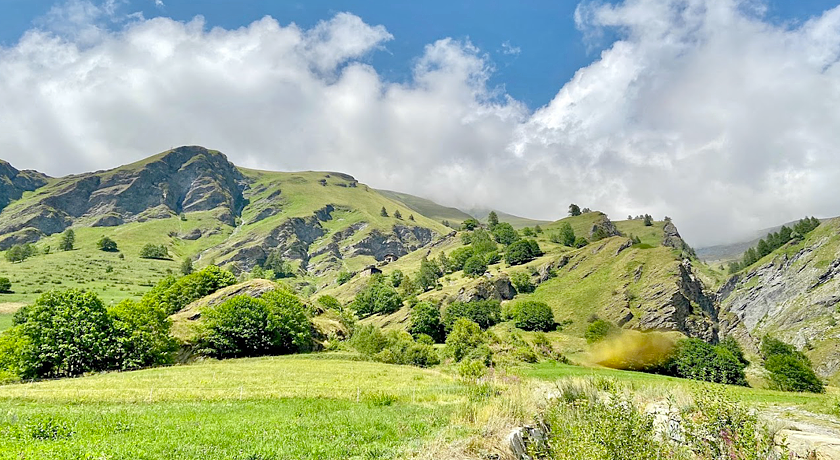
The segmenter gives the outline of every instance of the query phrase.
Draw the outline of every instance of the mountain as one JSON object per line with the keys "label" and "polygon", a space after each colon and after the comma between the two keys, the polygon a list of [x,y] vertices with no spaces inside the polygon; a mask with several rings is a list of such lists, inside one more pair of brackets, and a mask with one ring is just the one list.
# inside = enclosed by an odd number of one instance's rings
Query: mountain
{"label": "mountain", "polygon": [[452,225],[457,227],[462,221],[474,217],[456,208],[443,206],[427,199],[403,193],[385,190],[377,190],[383,195],[393,200],[401,203],[407,207],[425,216],[441,222],[447,221]]}
{"label": "mountain", "polygon": [[757,245],[760,239],[765,238],[768,234],[776,232],[780,230],[782,226],[786,226],[791,227],[797,223],[794,221],[773,227],[760,230],[753,232],[751,236],[723,244],[705,247],[696,248],[696,253],[698,258],[709,263],[720,263],[732,261],[740,258],[746,250]]}
{"label": "mountain", "polygon": [[9,203],[18,199],[22,196],[24,192],[32,191],[44,185],[48,182],[49,177],[36,171],[30,170],[19,171],[13,167],[7,162],[0,160],[0,210],[4,209]]}
{"label": "mountain", "polygon": [[840,308],[840,217],[826,220],[802,240],[794,240],[763,258],[752,266],[734,275],[720,289],[717,295],[721,314],[721,329],[724,334],[736,336],[743,344],[755,349],[763,336],[769,334],[790,342],[806,353],[815,364],[819,376],[836,379],[840,374]]}
{"label": "mountain", "polygon": [[[521,229],[527,227],[533,227],[537,225],[543,225],[551,223],[551,221],[538,220],[527,218],[505,213],[500,211],[495,211],[498,217],[500,222],[506,222],[511,224],[515,229]],[[469,211],[470,215],[483,223],[486,223],[488,215],[493,210],[487,209],[473,209]]]}

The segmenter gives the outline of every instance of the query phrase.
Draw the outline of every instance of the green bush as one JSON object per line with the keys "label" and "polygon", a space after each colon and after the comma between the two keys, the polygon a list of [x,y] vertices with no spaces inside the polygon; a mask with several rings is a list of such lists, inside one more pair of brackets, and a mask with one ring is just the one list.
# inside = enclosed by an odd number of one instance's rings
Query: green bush
{"label": "green bush", "polygon": [[726,347],[712,345],[694,337],[679,342],[675,348],[668,362],[665,366],[670,374],[678,377],[720,383],[748,386],[744,372],[745,364],[741,361]]}
{"label": "green bush", "polygon": [[102,302],[95,294],[72,289],[65,291],[52,291],[42,294],[33,304],[23,308],[14,319],[22,328],[18,331],[26,337],[26,345],[22,351],[21,362],[23,366],[21,378],[48,378],[74,376],[88,372],[105,370],[115,367],[115,332],[111,318]]}
{"label": "green bush", "polygon": [[170,336],[171,322],[163,309],[147,302],[135,302],[131,300],[125,300],[114,307],[110,308],[108,312],[113,321],[115,344],[115,359],[117,368],[122,370],[137,369],[157,365],[171,364],[173,360],[173,354],[177,349],[177,342]]}
{"label": "green bush", "polygon": [[0,293],[7,293],[11,292],[12,283],[11,282],[9,278],[4,277],[0,277]]}
{"label": "green bush", "polygon": [[505,260],[510,265],[517,265],[522,264],[542,255],[542,252],[535,240],[524,239],[512,243],[505,251]]}
{"label": "green bush", "polygon": [[576,248],[582,248],[588,245],[589,243],[586,238],[582,237],[578,237],[575,239],[574,246]]}
{"label": "green bush", "polygon": [[452,330],[447,337],[445,351],[447,355],[452,357],[456,361],[460,361],[486,343],[485,333],[481,329],[479,325],[465,318],[458,318],[454,324]]}
{"label": "green bush", "polygon": [[225,287],[235,284],[237,280],[233,274],[214,265],[210,265],[201,270],[179,278],[170,276],[162,280],[151,290],[144,295],[143,300],[152,304],[160,306],[167,314],[172,314],[180,310],[190,303]]}
{"label": "green bush", "polygon": [[336,282],[340,285],[342,285],[346,283],[352,279],[353,278],[353,274],[347,271],[343,270],[342,269],[337,276]]}
{"label": "green bush", "polygon": [[422,367],[429,367],[437,364],[441,361],[436,351],[431,344],[415,342],[408,333],[397,331],[389,331],[386,335],[373,325],[366,325],[357,329],[351,338],[350,343],[358,352],[374,360],[391,364],[397,364],[412,365]]}
{"label": "green bush", "polygon": [[342,306],[340,302],[334,297],[329,295],[321,295],[316,301],[325,309],[332,309],[338,311],[342,311]]}
{"label": "green bush", "polygon": [[117,252],[118,250],[117,243],[112,239],[106,236],[102,236],[97,242],[97,248],[102,251],[111,252]]}
{"label": "green bush", "polygon": [[410,325],[408,330],[411,335],[418,339],[421,334],[432,338],[433,342],[442,342],[444,338],[444,328],[441,319],[440,311],[438,307],[428,302],[420,302],[412,307],[410,314]]}
{"label": "green bush", "polygon": [[487,270],[487,264],[484,256],[480,255],[474,255],[468,259],[465,263],[463,267],[464,274],[469,276],[474,277],[482,276]]}
{"label": "green bush", "polygon": [[272,354],[285,354],[308,350],[311,342],[311,327],[303,305],[294,295],[283,291],[271,291],[259,299],[242,295],[234,297],[216,306],[206,309],[204,313],[205,321],[200,342],[205,353],[218,358],[231,358]]}
{"label": "green bush", "polygon": [[447,331],[451,331],[457,320],[464,318],[478,324],[480,328],[486,329],[498,323],[501,318],[501,313],[500,302],[497,300],[479,300],[481,301],[463,302],[454,302],[448,305],[444,310],[442,317],[442,322]]}
{"label": "green bush", "polygon": [[767,336],[762,339],[761,351],[765,360],[764,367],[768,371],[772,388],[784,391],[824,393],[825,389],[824,384],[813,371],[811,361],[801,352],[797,350],[791,345],[774,338]]}
{"label": "green bush", "polygon": [[456,271],[463,270],[466,261],[475,255],[473,248],[469,246],[465,246],[456,249],[451,252],[449,256],[450,266],[451,270]]}
{"label": "green bush", "polygon": [[587,328],[585,332],[584,337],[590,344],[604,339],[605,338],[615,331],[615,327],[612,323],[599,319],[595,319]]}
{"label": "green bush", "polygon": [[492,229],[492,233],[494,238],[497,243],[507,246],[519,240],[520,236],[512,226],[507,222],[496,224]]}
{"label": "green bush", "polygon": [[30,244],[25,244],[23,245],[15,245],[7,250],[5,256],[6,260],[13,263],[22,261],[36,254],[36,250],[34,246]]}
{"label": "green bush", "polygon": [[147,259],[170,259],[169,254],[167,249],[165,245],[155,245],[151,243],[146,243],[148,244],[144,245],[140,252],[140,257]]}
{"label": "green bush", "polygon": [[381,276],[373,276],[363,290],[357,294],[353,302],[353,307],[361,317],[369,316],[375,314],[387,314],[392,313],[398,310],[402,307],[402,299],[400,295],[394,287],[384,282]]}
{"label": "green bush", "polygon": [[531,280],[531,276],[525,272],[516,272],[511,275],[511,281],[518,294],[519,293],[529,293],[534,292],[535,288],[536,288],[534,284]]}
{"label": "green bush", "polygon": [[512,320],[515,326],[521,329],[531,331],[548,331],[554,329],[555,323],[553,313],[550,307],[545,302],[529,301],[520,301],[506,306],[504,315],[506,320]]}
{"label": "green bush", "polygon": [[350,345],[360,353],[364,355],[372,356],[377,354],[383,350],[388,344],[388,342],[381,330],[373,325],[369,324],[358,327],[350,337]]}

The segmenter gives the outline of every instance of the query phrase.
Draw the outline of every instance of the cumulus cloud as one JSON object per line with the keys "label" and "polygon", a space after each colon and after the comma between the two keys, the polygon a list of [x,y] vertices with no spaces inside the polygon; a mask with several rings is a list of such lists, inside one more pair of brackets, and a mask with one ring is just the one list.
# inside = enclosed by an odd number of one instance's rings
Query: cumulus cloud
{"label": "cumulus cloud", "polygon": [[449,205],[491,207],[513,213],[551,219],[562,217],[570,201],[618,216],[645,213],[672,216],[690,243],[700,245],[808,214],[840,215],[840,198],[831,188],[840,178],[837,156],[840,95],[837,62],[840,51],[840,7],[794,27],[773,25],[762,18],[762,3],[751,0],[628,0],[619,4],[582,3],[575,17],[583,36],[594,40],[608,30],[620,37],[562,87],[550,104],[533,111],[487,82],[495,69],[486,54],[468,42],[445,38],[427,45],[406,82],[388,82],[367,61],[394,38],[383,25],[370,25],[350,13],[340,13],[306,30],[267,17],[239,29],[208,28],[201,16],[185,23],[163,18],[121,17],[113,2],[98,4],[72,0],[9,48],[0,48],[0,156],[19,167],[35,168],[56,175],[117,166],[177,145],[198,144],[224,151],[238,165],[282,170],[315,169],[345,171],[374,186],[423,195]]}
{"label": "cumulus cloud", "polygon": [[517,55],[521,54],[521,47],[511,45],[510,41],[504,41],[501,46],[501,50],[502,54],[507,55]]}

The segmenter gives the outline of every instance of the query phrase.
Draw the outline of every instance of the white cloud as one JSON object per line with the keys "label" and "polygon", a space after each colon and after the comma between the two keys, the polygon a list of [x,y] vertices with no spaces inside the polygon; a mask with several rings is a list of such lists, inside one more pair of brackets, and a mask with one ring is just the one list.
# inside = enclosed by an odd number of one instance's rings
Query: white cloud
{"label": "white cloud", "polygon": [[502,54],[507,55],[517,55],[521,54],[521,47],[511,45],[510,41],[504,41],[501,46],[501,50]]}
{"label": "white cloud", "polygon": [[[775,26],[762,19],[762,4],[753,0],[629,0],[617,5],[582,4],[575,17],[586,37],[598,37],[602,29],[617,31],[621,37],[558,91],[552,102],[534,112],[488,83],[494,64],[472,44],[445,38],[427,46],[406,83],[387,82],[364,60],[394,37],[382,26],[372,26],[344,12],[307,30],[266,17],[238,30],[208,29],[200,16],[185,24],[164,18],[120,17],[112,8],[73,0],[10,48],[0,48],[0,155],[19,167],[36,168],[55,175],[116,166],[180,144],[199,144],[224,151],[236,164],[273,169],[320,169],[345,171],[372,185],[424,195],[450,205],[491,207],[541,218],[560,218],[571,201],[621,217],[646,212],[673,217],[688,240],[696,245],[810,214],[840,215],[840,197],[832,188],[840,179],[840,162],[836,153],[840,140],[840,68],[840,7],[796,26]],[[120,23],[115,32],[97,23],[103,21]]]}

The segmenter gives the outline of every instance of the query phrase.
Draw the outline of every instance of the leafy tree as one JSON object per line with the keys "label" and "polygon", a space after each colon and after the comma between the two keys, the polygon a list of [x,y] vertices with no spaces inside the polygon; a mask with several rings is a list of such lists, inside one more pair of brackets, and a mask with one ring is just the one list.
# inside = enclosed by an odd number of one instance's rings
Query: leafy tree
{"label": "leafy tree", "polygon": [[580,216],[581,214],[581,210],[579,206],[573,203],[569,205],[569,215],[574,217],[575,216]]}
{"label": "leafy tree", "polygon": [[352,305],[360,317],[369,316],[375,314],[388,314],[399,310],[402,306],[402,299],[400,295],[393,286],[384,283],[381,276],[372,276],[366,287],[356,295]]}
{"label": "leafy tree", "polygon": [[20,332],[27,337],[27,346],[22,351],[22,361],[26,364],[20,377],[27,378],[49,378],[75,376],[88,372],[108,369],[114,366],[115,333],[113,323],[102,302],[95,294],[74,289],[63,291],[51,291],[43,294],[31,305],[24,308],[15,319],[22,328]]}
{"label": "leafy tree", "polygon": [[811,362],[805,354],[797,350],[791,345],[769,336],[765,336],[762,340],[761,347],[761,352],[765,360],[764,367],[768,371],[772,387],[784,391],[810,392],[821,393],[825,391],[824,385],[813,371]]}
{"label": "leafy tree", "polygon": [[399,210],[395,210],[394,215],[394,217],[398,219],[402,219],[402,216]]}
{"label": "leafy tree", "polygon": [[434,261],[429,261],[425,256],[421,261],[419,272],[417,276],[417,283],[425,292],[435,287],[438,279],[442,276],[442,271]]}
{"label": "leafy tree", "polygon": [[140,255],[141,258],[150,259],[169,259],[169,254],[167,249],[165,245],[155,245],[151,243],[147,243],[141,250]]}
{"label": "leafy tree", "polygon": [[218,305],[205,310],[204,330],[201,342],[205,351],[213,357],[226,358],[291,353],[307,350],[311,339],[310,324],[300,302],[290,301],[291,294],[273,291],[258,299],[243,295],[234,297]]}
{"label": "leafy tree", "polygon": [[497,215],[495,211],[491,211],[488,215],[487,219],[488,223],[488,228],[490,229],[491,233],[498,224],[499,224],[499,220]]}
{"label": "leafy tree", "polygon": [[519,293],[529,293],[534,292],[535,286],[531,280],[530,274],[520,271],[512,274],[511,277],[511,281],[518,294]]}
{"label": "leafy tree", "polygon": [[11,292],[12,283],[11,282],[9,278],[5,277],[0,277],[0,293],[7,293]]}
{"label": "leafy tree", "polygon": [[6,260],[13,263],[20,262],[32,256],[35,252],[35,248],[30,244],[26,244],[24,245],[15,245],[7,250],[5,256]]}
{"label": "leafy tree", "polygon": [[408,329],[409,333],[416,338],[422,334],[429,336],[436,342],[441,342],[444,338],[444,328],[441,322],[440,311],[438,307],[428,302],[419,302],[411,308],[410,317],[410,325]]}
{"label": "leafy tree", "polygon": [[536,235],[535,231],[531,228],[530,227],[526,227],[521,230],[523,236],[532,237],[536,236]]}
{"label": "leafy tree", "polygon": [[543,230],[540,225],[535,225],[534,230],[535,234],[539,234],[543,233]]}
{"label": "leafy tree", "polygon": [[389,216],[385,207],[383,206],[380,211],[380,216],[383,217],[389,217]]}
{"label": "leafy tree", "polygon": [[568,222],[564,222],[561,226],[559,231],[560,237],[559,243],[572,248],[575,244],[576,237],[574,231],[572,227]]}
{"label": "leafy tree", "polygon": [[516,231],[509,223],[500,223],[495,226],[491,231],[496,242],[507,246],[519,240],[520,238],[519,234]]}
{"label": "leafy tree", "polygon": [[192,261],[193,260],[189,257],[185,257],[182,261],[181,265],[180,266],[180,270],[183,275],[188,275],[192,273],[193,273],[194,269]]}
{"label": "leafy tree", "polygon": [[402,271],[398,270],[394,270],[389,276],[389,280],[392,286],[396,288],[396,287],[400,287],[405,277]]}
{"label": "leafy tree", "polygon": [[451,331],[447,337],[445,343],[446,343],[445,352],[459,362],[474,350],[486,343],[485,333],[481,329],[478,324],[464,318],[460,318],[454,324]]}
{"label": "leafy tree", "polygon": [[326,309],[332,309],[338,311],[342,310],[342,305],[335,297],[328,295],[322,295],[316,300],[320,305]]}
{"label": "leafy tree", "polygon": [[462,222],[461,227],[462,230],[471,231],[477,229],[475,228],[480,228],[480,224],[477,219],[471,218],[466,219]]}
{"label": "leafy tree", "polygon": [[59,248],[64,251],[70,251],[74,249],[75,237],[75,232],[71,229],[67,229],[62,235],[59,245]]}
{"label": "leafy tree", "polygon": [[487,270],[487,265],[486,261],[484,257],[480,255],[474,255],[468,259],[465,263],[463,268],[464,274],[469,276],[474,277],[482,276]]}
{"label": "leafy tree", "polygon": [[122,370],[135,369],[157,365],[172,364],[173,356],[178,347],[177,342],[170,335],[171,321],[163,309],[148,302],[137,302],[130,300],[125,300],[107,311],[113,320],[115,344],[115,357],[116,367]]}
{"label": "leafy tree", "polygon": [[500,322],[501,318],[501,313],[500,302],[497,300],[477,300],[469,302],[454,302],[448,305],[444,310],[442,318],[442,322],[447,331],[451,331],[458,319],[465,318],[479,325],[482,329],[486,329]]}
{"label": "leafy tree", "polygon": [[169,315],[181,310],[188,304],[225,287],[236,284],[237,280],[233,274],[214,265],[210,265],[196,272],[177,278],[171,276],[162,280],[151,290],[144,295],[142,299],[160,307]]}
{"label": "leafy tree", "polygon": [[453,271],[458,271],[463,269],[465,264],[467,260],[475,255],[474,249],[470,246],[464,246],[466,247],[461,247],[454,250],[450,253],[449,262],[450,260],[450,269]]}
{"label": "leafy tree", "polygon": [[452,270],[452,263],[445,253],[441,252],[437,258],[437,262],[438,266],[443,274],[451,273],[455,270]]}
{"label": "leafy tree", "polygon": [[647,214],[645,214],[644,217],[644,225],[647,226],[652,226],[653,224],[653,220],[651,215]]}
{"label": "leafy tree", "polygon": [[550,307],[545,302],[531,301],[519,301],[507,307],[504,315],[506,319],[513,321],[515,326],[521,329],[531,331],[548,331],[554,329],[555,323],[553,313]]}
{"label": "leafy tree", "polygon": [[271,250],[262,265],[264,269],[272,271],[275,278],[290,278],[295,276],[292,266],[288,261],[284,259],[280,251],[276,250]]}
{"label": "leafy tree", "polygon": [[485,254],[497,250],[497,246],[491,234],[483,229],[478,228],[470,234],[469,245],[473,248],[474,254]]}
{"label": "leafy tree", "polygon": [[99,250],[109,252],[117,252],[118,250],[117,243],[112,239],[106,236],[102,236],[97,242],[97,246]]}
{"label": "leafy tree", "polygon": [[681,340],[676,346],[666,366],[671,374],[679,377],[721,383],[748,386],[744,372],[745,365],[725,347],[715,346],[694,338]]}
{"label": "leafy tree", "polygon": [[505,250],[505,260],[510,265],[519,265],[534,259],[543,254],[535,240],[531,240],[523,239],[512,244]]}
{"label": "leafy tree", "polygon": [[360,353],[370,356],[376,355],[384,349],[388,344],[388,340],[380,329],[371,324],[367,324],[356,329],[350,339],[350,345]]}

